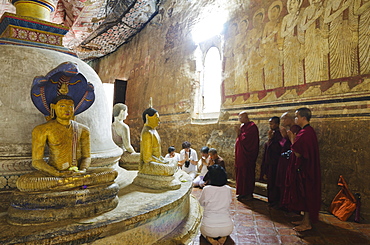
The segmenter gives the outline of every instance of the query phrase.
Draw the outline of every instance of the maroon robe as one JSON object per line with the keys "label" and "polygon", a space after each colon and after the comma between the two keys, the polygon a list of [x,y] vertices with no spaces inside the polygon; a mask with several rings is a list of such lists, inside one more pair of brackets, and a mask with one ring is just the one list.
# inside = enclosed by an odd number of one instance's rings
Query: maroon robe
{"label": "maroon robe", "polygon": [[247,123],[242,125],[240,129],[240,133],[236,139],[235,150],[235,160],[236,182],[236,195],[252,195],[254,190],[255,184],[255,173],[256,161],[258,156],[259,150],[259,132],[257,127],[254,122],[251,121]]}
{"label": "maroon robe", "polygon": [[260,178],[261,180],[266,173],[267,179],[267,191],[268,201],[270,205],[275,205],[279,204],[280,196],[279,188],[276,185],[276,180],[277,168],[278,164],[281,154],[281,148],[280,141],[282,140],[282,136],[279,129],[274,131],[272,138],[268,140],[265,145],[264,155],[261,166],[261,173]]}
{"label": "maroon robe", "polygon": [[321,173],[318,142],[315,131],[310,125],[307,125],[299,131],[294,142],[291,147],[293,152],[299,153],[301,157],[294,157],[287,171],[286,190],[284,197],[284,203],[286,203],[288,208],[292,210],[309,212],[309,216],[312,223],[317,222],[319,217],[319,212],[321,204]]}
{"label": "maroon robe", "polygon": [[[277,168],[276,181],[276,185],[279,189],[280,197],[279,199],[281,203],[282,201],[284,196],[285,188],[285,183],[287,170],[289,163],[292,159],[292,154],[289,158],[283,157],[285,156],[280,156]],[[281,153],[284,153],[291,149],[291,143],[289,139],[290,138],[282,138],[280,141],[281,149]],[[290,130],[293,134],[297,134],[300,131],[301,127],[297,125],[293,125],[290,129]]]}

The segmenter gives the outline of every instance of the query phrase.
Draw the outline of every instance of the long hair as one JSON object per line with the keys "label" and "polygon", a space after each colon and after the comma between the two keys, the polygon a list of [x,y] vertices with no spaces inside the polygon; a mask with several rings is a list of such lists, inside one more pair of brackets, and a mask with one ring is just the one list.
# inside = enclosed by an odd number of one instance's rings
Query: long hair
{"label": "long hair", "polygon": [[222,186],[226,184],[227,184],[227,175],[225,169],[221,166],[217,164],[211,165],[213,166],[208,167],[208,171],[203,180],[208,182],[209,185],[218,186]]}

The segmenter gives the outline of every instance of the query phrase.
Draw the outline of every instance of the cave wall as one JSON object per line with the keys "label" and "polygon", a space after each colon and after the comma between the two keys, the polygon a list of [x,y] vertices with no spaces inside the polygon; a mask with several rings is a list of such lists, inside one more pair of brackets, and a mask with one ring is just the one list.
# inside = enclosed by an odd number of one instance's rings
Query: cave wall
{"label": "cave wall", "polygon": [[[141,114],[148,106],[150,97],[153,97],[153,107],[159,111],[161,122],[158,131],[162,140],[162,153],[166,153],[167,147],[173,145],[180,151],[182,141],[191,141],[193,149],[199,150],[204,145],[214,146],[225,160],[229,177],[234,179],[234,146],[236,135],[235,127],[239,126],[237,114],[246,109],[250,117],[259,127],[261,142],[261,151],[256,165],[260,165],[263,145],[267,141],[268,119],[272,116],[278,116],[287,111],[294,111],[300,107],[309,107],[314,115],[310,122],[318,136],[321,156],[323,209],[326,209],[339,189],[337,185],[339,175],[343,175],[353,193],[360,193],[363,201],[362,216],[370,218],[369,188],[370,184],[370,147],[368,143],[370,111],[370,71],[369,52],[370,10],[366,1],[351,0],[347,1],[335,0],[317,1],[312,5],[308,0],[298,1],[263,1],[253,0],[247,1],[231,0],[226,2],[218,0],[198,1],[162,1],[158,15],[132,40],[110,55],[91,62],[92,66],[97,72],[104,83],[114,83],[115,79],[127,80],[126,103],[130,109],[126,123],[130,125],[132,145],[138,150],[141,129],[143,125]],[[207,14],[221,10],[229,13],[223,31],[219,36],[198,45],[204,56],[209,47],[215,46],[220,49],[222,60],[222,103],[220,117],[216,120],[200,120],[195,107],[199,100],[199,91],[202,81],[197,62],[197,45],[192,39],[191,31]]]}

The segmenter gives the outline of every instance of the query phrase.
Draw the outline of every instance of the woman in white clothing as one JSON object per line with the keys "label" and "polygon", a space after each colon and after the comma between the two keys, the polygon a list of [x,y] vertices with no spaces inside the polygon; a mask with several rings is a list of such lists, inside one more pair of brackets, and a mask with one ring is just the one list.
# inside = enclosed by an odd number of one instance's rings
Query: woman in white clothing
{"label": "woman in white clothing", "polygon": [[232,199],[231,189],[227,184],[227,175],[223,167],[217,164],[208,167],[208,171],[204,179],[208,184],[203,188],[199,202],[204,208],[203,218],[200,229],[202,234],[211,244],[218,245],[224,244],[228,236],[232,233],[234,225],[229,212]]}
{"label": "woman in white clothing", "polygon": [[175,153],[175,148],[174,146],[170,146],[168,149],[168,154],[164,156],[166,157],[164,158],[171,158],[176,159],[177,163],[180,159],[180,154],[176,152]]}
{"label": "woman in white clothing", "polygon": [[201,158],[198,162],[198,169],[199,175],[194,179],[193,184],[194,187],[198,187],[198,186],[202,188],[205,186],[205,182],[203,180],[204,177],[208,171],[208,167],[210,164],[209,147],[205,146],[201,148]]}

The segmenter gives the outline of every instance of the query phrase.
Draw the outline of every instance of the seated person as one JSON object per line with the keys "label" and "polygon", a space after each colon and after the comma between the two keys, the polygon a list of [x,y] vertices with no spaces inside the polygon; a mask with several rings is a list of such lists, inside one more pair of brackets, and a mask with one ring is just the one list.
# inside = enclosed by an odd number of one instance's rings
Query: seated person
{"label": "seated person", "polygon": [[140,152],[140,157],[139,172],[143,174],[154,175],[172,176],[176,172],[177,168],[177,161],[171,158],[170,159],[166,159],[161,156],[161,144],[159,135],[156,129],[160,122],[159,115],[158,111],[150,107],[143,112],[143,116],[144,126],[141,133]]}
{"label": "seated person", "polygon": [[127,117],[128,113],[128,109],[126,105],[121,103],[114,104],[113,111],[114,121],[112,124],[112,136],[113,140],[116,144],[118,146],[123,149],[123,154],[121,158],[121,162],[133,162],[138,163],[140,159],[140,154],[135,152],[135,151],[131,144],[130,137],[130,129],[128,125],[124,121]]}
{"label": "seated person", "polygon": [[183,171],[190,175],[193,180],[197,174],[197,167],[198,159],[197,154],[195,150],[191,148],[191,143],[187,141],[186,141],[182,143],[182,148],[183,148],[180,152],[180,158],[179,165]]}
{"label": "seated person", "polygon": [[211,160],[212,158],[212,164],[210,165],[217,164],[223,167],[225,170],[226,172],[225,163],[222,157],[219,156],[216,149],[215,148],[211,148],[210,150],[209,148],[209,153]]}
{"label": "seated person", "polygon": [[[74,102],[72,98],[66,95],[58,95],[50,105],[52,112],[52,120],[37,126],[33,129],[32,136],[32,165],[37,171],[21,176],[17,181],[17,188],[22,191],[68,190],[77,187],[95,185],[113,182],[117,175],[117,172],[110,168],[101,168],[88,171],[91,162],[90,151],[90,132],[88,127],[72,120],[74,117]],[[49,157],[48,161],[44,161],[44,153],[46,144],[49,149]]]}
{"label": "seated person", "polygon": [[204,178],[207,184],[203,189],[199,199],[200,205],[204,207],[204,211],[200,229],[202,235],[212,244],[224,244],[228,236],[232,233],[234,225],[229,212],[232,200],[232,194],[231,189],[227,184],[227,175],[224,169],[219,164],[214,164],[208,168],[208,172]]}
{"label": "seated person", "polygon": [[198,171],[200,172],[198,176],[194,179],[193,184],[194,188],[198,186],[202,188],[205,186],[205,182],[203,180],[204,176],[205,176],[208,170],[208,166],[210,166],[209,147],[205,146],[201,148],[201,158],[198,162]]}
{"label": "seated person", "polygon": [[180,159],[180,154],[176,152],[176,150],[174,146],[170,146],[168,149],[168,154],[165,155],[165,158],[172,158],[176,160],[178,162]]}

